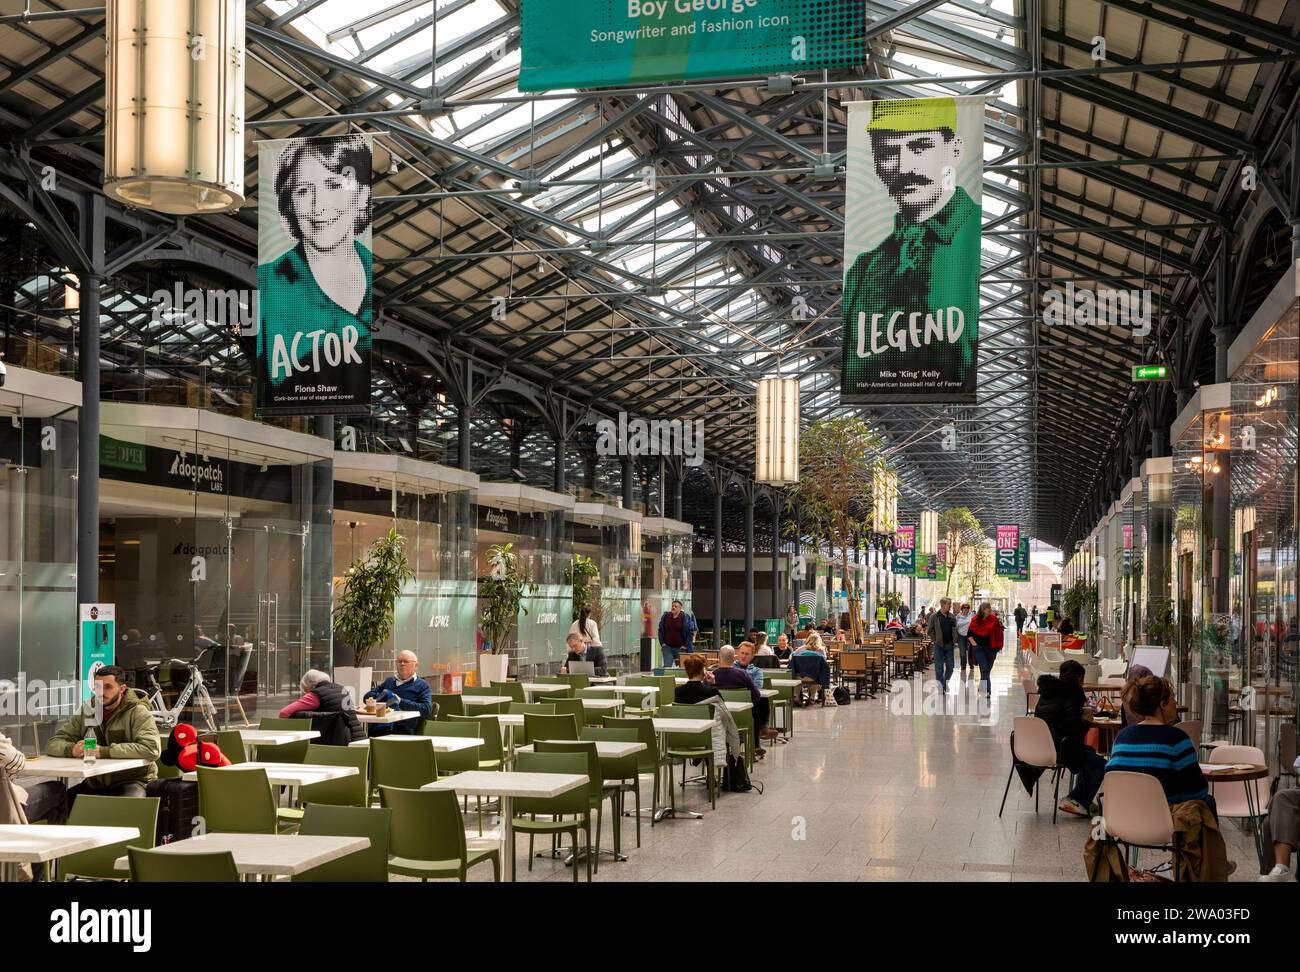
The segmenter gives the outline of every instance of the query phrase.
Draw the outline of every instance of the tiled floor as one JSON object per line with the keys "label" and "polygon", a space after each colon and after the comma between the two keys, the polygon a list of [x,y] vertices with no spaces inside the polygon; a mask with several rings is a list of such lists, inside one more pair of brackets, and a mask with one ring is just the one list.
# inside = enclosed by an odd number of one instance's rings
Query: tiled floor
{"label": "tiled floor", "polygon": [[[959,699],[949,698],[949,714],[895,714],[883,696],[836,708],[797,710],[793,743],[771,746],[753,776],[764,784],[765,793],[720,795],[717,811],[708,811],[703,787],[688,786],[686,799],[692,808],[705,810],[704,819],[644,824],[642,847],[631,846],[631,819],[624,819],[627,862],[602,861],[598,880],[625,881],[683,880],[766,881],[1084,881],[1082,852],[1089,821],[1063,815],[1053,825],[1050,782],[1038,811],[1015,780],[1003,817],[997,816],[1009,767],[1008,744],[1013,717],[1024,714],[1024,697],[1014,668],[1014,652],[1004,652],[993,674],[993,703],[988,716],[955,714]],[[1233,880],[1252,880],[1257,873],[1252,838],[1231,821],[1224,822],[1230,857],[1239,863]],[[548,858],[535,859],[532,874],[525,871],[526,839],[519,839],[520,880],[572,880],[569,870]],[[1143,852],[1143,866],[1157,862],[1156,852]],[[490,869],[481,868],[474,879],[490,878]]]}

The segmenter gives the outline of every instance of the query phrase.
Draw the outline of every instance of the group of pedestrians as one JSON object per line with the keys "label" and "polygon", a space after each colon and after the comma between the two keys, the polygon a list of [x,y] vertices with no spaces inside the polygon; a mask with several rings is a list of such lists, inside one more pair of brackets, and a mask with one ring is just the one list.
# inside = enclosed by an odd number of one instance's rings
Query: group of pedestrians
{"label": "group of pedestrians", "polygon": [[934,647],[936,677],[945,693],[954,671],[954,654],[959,656],[961,676],[965,677],[969,668],[978,668],[980,689],[986,696],[991,696],[990,674],[998,652],[1003,646],[1003,622],[988,602],[982,603],[977,611],[972,613],[970,603],[962,603],[958,611],[954,612],[952,598],[943,597],[938,609],[929,616],[927,634]]}

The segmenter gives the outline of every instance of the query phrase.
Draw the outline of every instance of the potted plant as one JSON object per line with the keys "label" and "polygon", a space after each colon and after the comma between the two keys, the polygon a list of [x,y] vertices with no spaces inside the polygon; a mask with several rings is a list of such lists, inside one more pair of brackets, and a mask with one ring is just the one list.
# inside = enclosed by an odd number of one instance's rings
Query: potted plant
{"label": "potted plant", "polygon": [[389,640],[395,621],[395,602],[403,587],[414,575],[404,553],[404,538],[391,528],[388,533],[374,541],[367,555],[349,567],[342,580],[341,589],[335,603],[333,626],[334,634],[353,651],[353,666],[336,666],[333,675],[335,683],[352,690],[354,703],[358,703],[373,684],[373,669],[366,664],[370,650]]}
{"label": "potted plant", "polygon": [[520,565],[511,543],[490,547],[488,554],[489,574],[479,580],[479,596],[486,601],[479,621],[483,633],[490,643],[490,651],[479,653],[480,684],[506,681],[509,665],[506,640],[517,623],[520,611],[527,615],[527,608],[521,604],[525,593],[537,590],[526,568]]}

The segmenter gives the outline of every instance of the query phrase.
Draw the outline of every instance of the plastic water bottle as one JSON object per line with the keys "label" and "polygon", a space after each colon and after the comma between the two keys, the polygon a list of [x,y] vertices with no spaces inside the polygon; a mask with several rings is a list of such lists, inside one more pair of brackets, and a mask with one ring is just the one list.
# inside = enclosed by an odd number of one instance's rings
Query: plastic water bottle
{"label": "plastic water bottle", "polygon": [[83,742],[83,761],[85,765],[92,765],[96,762],[97,756],[97,739],[93,731],[88,732]]}

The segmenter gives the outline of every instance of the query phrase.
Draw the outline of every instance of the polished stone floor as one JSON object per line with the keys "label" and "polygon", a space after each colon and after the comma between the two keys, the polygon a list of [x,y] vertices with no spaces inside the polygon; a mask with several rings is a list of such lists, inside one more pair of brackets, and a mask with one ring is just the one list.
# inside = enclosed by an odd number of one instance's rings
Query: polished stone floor
{"label": "polished stone floor", "polygon": [[[702,820],[667,820],[651,828],[644,823],[642,847],[631,846],[631,820],[625,818],[625,862],[602,861],[598,880],[627,881],[715,880],[720,881],[1084,881],[1082,850],[1090,824],[1086,819],[1061,815],[1053,825],[1050,782],[1035,813],[1033,800],[1015,780],[1002,818],[998,815],[1009,768],[1008,742],[1014,716],[1024,715],[1025,702],[1011,652],[1004,652],[992,675],[993,703],[987,715],[964,714],[956,678],[943,715],[934,704],[914,715],[882,696],[836,708],[807,708],[796,711],[794,741],[770,747],[754,774],[766,792],[720,795],[717,811],[709,811],[703,787],[689,785],[685,798],[689,807],[706,811]],[[1230,855],[1239,865],[1233,880],[1253,880],[1257,873],[1252,838],[1234,822],[1223,822]],[[566,866],[547,857],[535,859],[531,875],[524,869],[527,841],[519,839],[520,880],[573,880]],[[1155,864],[1161,855],[1143,851],[1142,866]],[[479,868],[473,879],[490,878],[490,868]]]}

